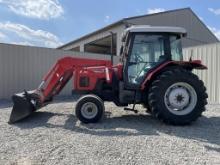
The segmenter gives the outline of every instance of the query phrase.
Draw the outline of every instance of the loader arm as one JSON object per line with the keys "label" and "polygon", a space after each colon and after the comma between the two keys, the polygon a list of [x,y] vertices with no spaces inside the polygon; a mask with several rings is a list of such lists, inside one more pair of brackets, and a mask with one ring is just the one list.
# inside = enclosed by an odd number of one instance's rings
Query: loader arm
{"label": "loader arm", "polygon": [[[69,57],[65,57],[60,59],[56,62],[56,63],[45,76],[42,81],[38,88],[32,91],[22,93],[13,95],[12,98],[14,104],[10,118],[9,123],[13,123],[27,117],[28,116],[33,112],[41,108],[46,105],[50,102],[52,101],[54,96],[60,93],[60,91],[64,88],[67,83],[73,76],[78,70],[78,72],[88,67],[101,67],[105,68],[113,66],[112,65],[110,60],[101,60],[93,59],[79,58]],[[74,80],[74,83],[76,83],[77,76]]]}
{"label": "loader arm", "polygon": [[50,70],[43,79],[42,83],[40,85],[37,90],[41,95],[41,101],[43,102],[49,100],[50,100],[62,90],[65,86],[67,82],[71,79],[74,74],[76,70],[81,70],[81,69],[86,67],[101,66],[111,66],[111,62],[106,60],[85,59],[79,58],[65,57],[57,61],[57,62]]}

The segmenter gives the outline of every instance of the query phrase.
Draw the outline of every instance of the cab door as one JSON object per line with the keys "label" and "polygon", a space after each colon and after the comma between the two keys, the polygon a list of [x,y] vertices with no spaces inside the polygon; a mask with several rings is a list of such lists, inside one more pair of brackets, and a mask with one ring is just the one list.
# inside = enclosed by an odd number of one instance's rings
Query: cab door
{"label": "cab door", "polygon": [[126,87],[134,89],[138,89],[144,80],[148,72],[159,64],[165,61],[166,61],[165,50],[166,37],[162,34],[142,33],[134,33],[131,38],[130,43],[128,55],[125,66],[124,79],[125,77]]}

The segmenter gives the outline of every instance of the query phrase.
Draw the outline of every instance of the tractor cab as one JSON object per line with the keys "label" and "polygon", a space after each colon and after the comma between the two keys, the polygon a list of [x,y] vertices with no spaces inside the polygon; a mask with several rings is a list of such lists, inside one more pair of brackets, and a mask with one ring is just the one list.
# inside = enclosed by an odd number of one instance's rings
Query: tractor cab
{"label": "tractor cab", "polygon": [[152,70],[153,70],[160,65],[168,61],[181,61],[183,60],[181,40],[182,37],[186,36],[186,30],[182,28],[178,27],[155,27],[144,25],[135,25],[137,26],[132,26],[126,30],[122,38],[123,45],[121,49],[121,54],[123,58],[124,69],[123,74],[125,86],[132,89],[138,89],[143,82],[147,74]]}

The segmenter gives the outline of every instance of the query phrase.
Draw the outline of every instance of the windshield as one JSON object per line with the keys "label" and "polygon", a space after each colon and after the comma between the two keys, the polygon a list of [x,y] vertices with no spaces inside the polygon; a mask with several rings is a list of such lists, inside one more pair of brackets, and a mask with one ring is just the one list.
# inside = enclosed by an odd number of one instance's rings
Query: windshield
{"label": "windshield", "polygon": [[164,55],[164,40],[163,36],[159,35],[136,35],[134,41],[132,50],[130,58],[130,62],[139,62],[144,63],[148,62],[149,63],[158,61],[159,57]]}

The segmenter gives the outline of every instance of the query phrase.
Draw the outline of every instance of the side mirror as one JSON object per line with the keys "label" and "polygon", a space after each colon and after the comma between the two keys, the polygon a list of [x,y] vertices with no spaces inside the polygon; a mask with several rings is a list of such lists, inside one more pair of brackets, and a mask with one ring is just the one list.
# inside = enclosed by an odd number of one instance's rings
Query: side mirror
{"label": "side mirror", "polygon": [[122,42],[125,42],[125,38],[127,37],[123,36],[122,38]]}
{"label": "side mirror", "polygon": [[124,47],[122,46],[121,45],[120,51],[120,55],[122,55]]}
{"label": "side mirror", "polygon": [[123,33],[121,38],[121,42],[125,42],[126,38],[126,34],[124,33]]}

